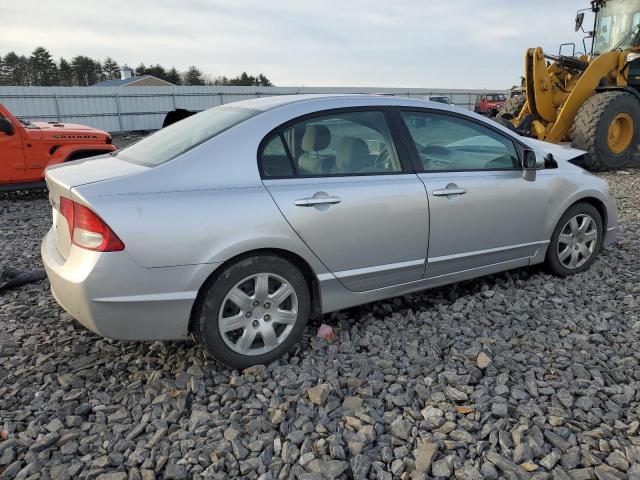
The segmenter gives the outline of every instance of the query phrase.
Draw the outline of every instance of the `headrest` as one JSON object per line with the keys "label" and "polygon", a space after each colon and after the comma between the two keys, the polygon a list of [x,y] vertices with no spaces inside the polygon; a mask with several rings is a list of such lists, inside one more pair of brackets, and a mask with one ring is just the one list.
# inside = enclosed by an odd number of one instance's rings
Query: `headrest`
{"label": "headrest", "polygon": [[371,161],[369,150],[365,141],[359,138],[353,137],[344,137],[341,141],[336,152],[335,168],[341,172],[357,172],[370,165]]}
{"label": "headrest", "polygon": [[302,139],[301,148],[304,152],[319,151],[326,149],[329,145],[331,140],[331,135],[329,129],[323,125],[306,125],[305,132]]}

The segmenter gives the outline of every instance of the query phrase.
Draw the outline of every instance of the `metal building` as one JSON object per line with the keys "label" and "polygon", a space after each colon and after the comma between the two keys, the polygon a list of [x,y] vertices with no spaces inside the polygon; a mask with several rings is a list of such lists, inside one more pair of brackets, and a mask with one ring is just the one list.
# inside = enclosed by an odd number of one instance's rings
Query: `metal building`
{"label": "metal building", "polygon": [[4,87],[0,88],[0,100],[16,117],[34,120],[80,123],[111,132],[159,129],[167,112],[180,108],[196,111],[235,101],[264,96],[315,93],[367,93],[384,94],[416,98],[426,98],[430,96],[446,96],[455,104],[464,108],[472,109],[478,94],[497,92],[508,94],[504,90],[456,90],[417,88],[363,88],[295,87],[227,87],[205,86],[143,87],[127,89],[115,87]]}

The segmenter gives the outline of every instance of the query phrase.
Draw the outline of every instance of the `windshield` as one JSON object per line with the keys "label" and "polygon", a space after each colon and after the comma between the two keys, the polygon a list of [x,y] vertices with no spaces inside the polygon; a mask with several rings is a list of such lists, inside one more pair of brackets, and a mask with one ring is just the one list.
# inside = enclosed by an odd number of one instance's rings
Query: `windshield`
{"label": "windshield", "polygon": [[638,44],[636,39],[636,35],[631,35],[627,38],[625,38],[632,30],[640,24],[640,0],[608,0],[598,13],[593,50],[594,54],[601,54],[610,51],[615,48],[619,48],[624,49]]}
{"label": "windshield", "polygon": [[504,94],[491,94],[493,95],[488,95],[487,97],[489,101],[502,101],[506,99],[506,98]]}
{"label": "windshield", "polygon": [[173,124],[114,154],[120,159],[145,166],[156,166],[169,161],[226,130],[260,113],[259,110],[226,106],[219,106],[199,113]]}

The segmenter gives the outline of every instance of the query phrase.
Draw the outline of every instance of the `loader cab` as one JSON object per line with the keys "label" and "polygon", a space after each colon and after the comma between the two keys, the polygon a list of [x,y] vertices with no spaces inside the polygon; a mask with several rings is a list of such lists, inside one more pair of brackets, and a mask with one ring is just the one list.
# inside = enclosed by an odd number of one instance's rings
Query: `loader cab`
{"label": "loader cab", "polygon": [[640,46],[640,0],[609,0],[605,2],[599,2],[592,8],[596,16],[593,37],[592,55],[599,55],[615,49],[625,50]]}

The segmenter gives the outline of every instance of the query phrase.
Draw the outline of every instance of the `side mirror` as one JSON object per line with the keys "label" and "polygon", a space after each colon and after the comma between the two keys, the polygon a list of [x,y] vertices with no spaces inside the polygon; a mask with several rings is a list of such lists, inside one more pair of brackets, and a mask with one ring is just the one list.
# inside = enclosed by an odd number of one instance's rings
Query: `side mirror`
{"label": "side mirror", "polygon": [[0,132],[2,132],[8,135],[12,135],[14,132],[12,123],[6,118],[4,117],[0,117]]}
{"label": "side mirror", "polygon": [[584,20],[585,16],[585,12],[580,12],[576,14],[575,23],[575,31],[578,32],[582,27]]}
{"label": "side mirror", "polygon": [[523,154],[522,163],[522,168],[527,171],[530,170],[536,170],[538,162],[537,161],[537,157],[535,152],[529,149],[525,149]]}

